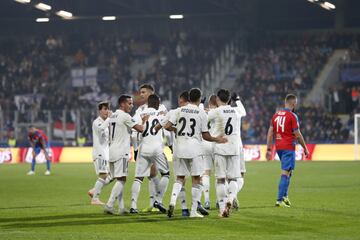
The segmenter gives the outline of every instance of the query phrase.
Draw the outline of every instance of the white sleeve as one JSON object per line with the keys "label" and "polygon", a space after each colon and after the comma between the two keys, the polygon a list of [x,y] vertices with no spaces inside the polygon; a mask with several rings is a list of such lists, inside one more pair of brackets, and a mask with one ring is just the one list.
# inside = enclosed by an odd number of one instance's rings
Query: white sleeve
{"label": "white sleeve", "polygon": [[172,110],[165,115],[165,116],[160,119],[160,124],[163,128],[166,124],[168,120],[169,122],[170,116],[171,115],[173,110]]}
{"label": "white sleeve", "polygon": [[131,117],[129,114],[126,114],[124,117],[124,121],[123,121],[126,126],[130,128],[133,128],[136,124],[136,123]]}
{"label": "white sleeve", "polygon": [[208,119],[209,122],[214,120],[216,116],[216,111],[217,110],[213,109],[209,111],[207,115]]}
{"label": "white sleeve", "polygon": [[241,101],[239,100],[237,100],[236,103],[237,107],[236,108],[238,112],[239,112],[242,117],[246,116],[246,111]]}
{"label": "white sleeve", "polygon": [[204,110],[204,104],[202,103],[200,103],[199,106],[200,109]]}
{"label": "white sleeve", "polygon": [[173,114],[170,114],[168,122],[169,120],[172,124],[176,124],[176,119],[178,110],[175,110],[171,113]]}
{"label": "white sleeve", "polygon": [[201,116],[201,132],[206,132],[210,131],[208,129],[208,118],[205,112],[204,111],[203,109],[201,112],[200,118]]}

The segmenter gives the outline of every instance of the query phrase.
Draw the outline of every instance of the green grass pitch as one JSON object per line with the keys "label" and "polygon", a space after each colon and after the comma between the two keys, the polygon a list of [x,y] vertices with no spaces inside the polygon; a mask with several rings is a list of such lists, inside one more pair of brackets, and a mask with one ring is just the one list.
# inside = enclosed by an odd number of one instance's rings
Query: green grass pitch
{"label": "green grass pitch", "polygon": [[[52,176],[44,176],[44,165],[38,165],[36,176],[25,176],[30,165],[0,165],[0,240],[13,239],[117,239],[168,239],[172,240],[203,239],[354,239],[360,239],[360,162],[298,162],[290,189],[290,198],[294,207],[287,209],[274,207],[279,176],[279,162],[252,162],[247,164],[247,172],[244,189],[239,195],[241,210],[232,214],[227,220],[218,218],[216,210],[212,210],[209,217],[202,219],[184,219],[178,211],[175,218],[169,220],[165,214],[146,214],[122,216],[103,215],[102,207],[89,205],[90,199],[86,194],[88,189],[92,187],[96,178],[92,164],[61,164],[53,165]],[[148,185],[146,180],[143,185],[138,205],[139,210],[148,206]],[[134,171],[134,164],[130,164],[130,174],[125,191],[125,204],[129,208],[131,187]],[[106,187],[101,196],[102,201],[107,201],[112,185]],[[167,207],[173,181],[171,179],[164,203]],[[188,180],[187,187],[187,196],[190,201],[191,186]],[[212,183],[211,196],[215,205],[214,183]]]}

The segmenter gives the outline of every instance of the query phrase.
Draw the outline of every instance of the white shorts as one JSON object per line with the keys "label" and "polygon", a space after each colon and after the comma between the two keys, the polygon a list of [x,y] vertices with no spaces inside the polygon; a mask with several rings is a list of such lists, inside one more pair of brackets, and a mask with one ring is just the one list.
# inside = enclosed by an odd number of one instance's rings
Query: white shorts
{"label": "white shorts", "polygon": [[204,160],[204,171],[211,171],[213,167],[214,163],[213,165],[213,155],[205,155],[203,156]]}
{"label": "white shorts", "polygon": [[244,152],[243,148],[241,148],[240,153],[240,173],[245,173],[246,171],[245,163]]}
{"label": "white shorts", "polygon": [[109,162],[109,171],[112,178],[126,177],[128,174],[128,157],[124,158],[122,158],[114,162]]}
{"label": "white shorts", "polygon": [[204,171],[204,163],[203,156],[199,156],[191,159],[179,158],[175,158],[173,159],[174,165],[174,171],[176,176],[199,176],[203,175]]}
{"label": "white shorts", "polygon": [[168,161],[164,153],[159,154],[154,156],[144,156],[140,153],[137,158],[136,162],[135,177],[146,177],[150,176],[150,169],[153,163],[156,167],[160,172],[160,173],[165,174],[169,172],[169,168]]}
{"label": "white shorts", "polygon": [[107,160],[99,158],[97,158],[93,161],[94,163],[95,171],[97,175],[107,173],[105,174],[109,173],[109,165]]}
{"label": "white shorts", "polygon": [[241,176],[240,171],[240,159],[239,155],[227,156],[225,156],[216,154],[214,155],[215,169],[215,174],[216,178],[227,178],[229,179],[238,178]]}

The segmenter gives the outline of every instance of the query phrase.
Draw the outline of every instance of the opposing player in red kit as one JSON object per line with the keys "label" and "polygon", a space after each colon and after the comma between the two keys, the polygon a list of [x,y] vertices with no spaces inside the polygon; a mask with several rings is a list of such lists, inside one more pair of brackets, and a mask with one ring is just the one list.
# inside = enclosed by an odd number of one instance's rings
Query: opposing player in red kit
{"label": "opposing player in red kit", "polygon": [[275,206],[282,207],[290,207],[291,204],[288,197],[288,190],[291,176],[295,166],[295,148],[297,140],[303,148],[305,156],[307,157],[309,153],[304,139],[300,131],[298,119],[297,115],[293,112],[297,104],[297,97],[292,94],[288,94],[285,99],[285,107],[276,112],[273,116],[271,122],[267,135],[267,149],[266,158],[270,161],[273,141],[273,135],[275,135],[275,141],[276,151],[280,159],[282,172],[280,180],[277,200]]}

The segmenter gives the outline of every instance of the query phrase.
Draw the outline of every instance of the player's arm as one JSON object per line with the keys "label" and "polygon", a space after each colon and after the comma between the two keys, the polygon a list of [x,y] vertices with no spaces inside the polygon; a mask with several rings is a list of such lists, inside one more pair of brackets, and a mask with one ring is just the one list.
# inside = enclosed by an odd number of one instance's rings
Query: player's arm
{"label": "player's arm", "polygon": [[271,160],[271,154],[273,142],[273,127],[271,123],[270,126],[268,130],[267,137],[267,145],[266,158],[267,160]]}
{"label": "player's arm", "polygon": [[298,129],[293,132],[298,141],[302,147],[303,147],[305,156],[308,157],[309,153],[308,149],[307,148],[306,143],[304,139],[302,134],[301,133],[299,129]]}
{"label": "player's arm", "polygon": [[144,125],[149,118],[149,115],[146,115],[141,118],[142,124],[136,124],[131,127],[137,131],[137,132],[141,132],[141,134],[144,130]]}
{"label": "player's arm", "polygon": [[227,139],[222,136],[219,136],[215,137],[211,136],[209,132],[202,132],[202,138],[207,141],[211,142],[215,142],[221,144],[226,143],[227,141]]}
{"label": "player's arm", "polygon": [[175,131],[178,129],[175,128],[173,123],[171,121],[167,121],[165,125],[164,124],[163,128],[169,131],[177,132]]}
{"label": "player's arm", "polygon": [[243,104],[240,99],[240,95],[239,97],[236,93],[233,93],[231,97],[232,101],[234,101],[235,102],[237,111],[239,112],[242,117],[246,116],[246,114],[247,114],[244,106],[243,105]]}
{"label": "player's arm", "polygon": [[34,143],[33,139],[29,136],[28,137],[29,141],[32,148],[34,149]]}

